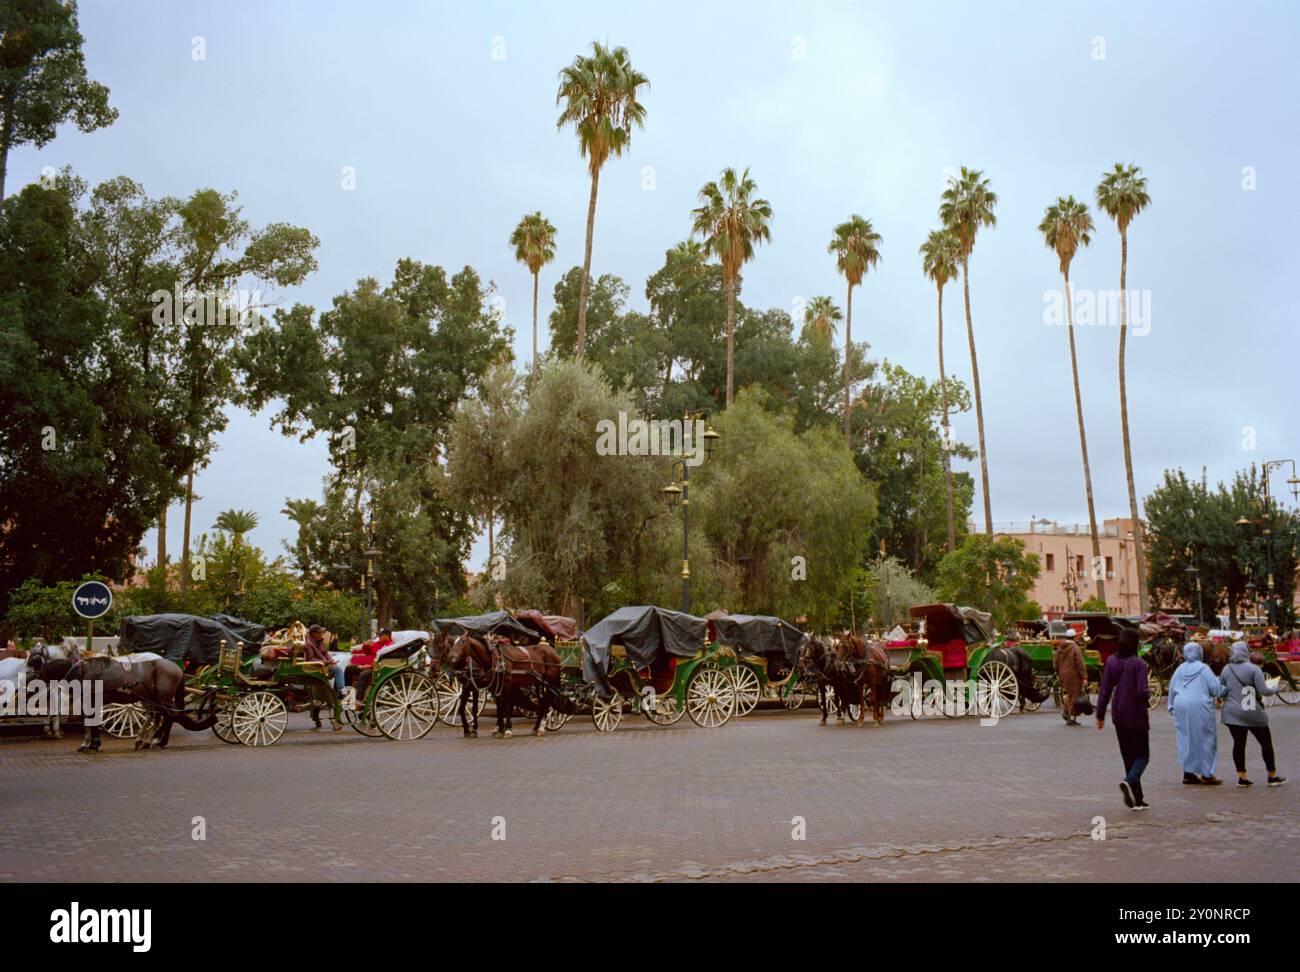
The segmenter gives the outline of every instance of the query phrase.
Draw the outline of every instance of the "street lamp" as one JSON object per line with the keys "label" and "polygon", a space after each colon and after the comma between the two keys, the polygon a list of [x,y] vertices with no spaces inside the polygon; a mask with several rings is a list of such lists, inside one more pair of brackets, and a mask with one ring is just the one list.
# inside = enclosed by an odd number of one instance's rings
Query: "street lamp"
{"label": "street lamp", "polygon": [[1189,565],[1184,572],[1194,579],[1197,596],[1197,618],[1198,626],[1204,623],[1202,593],[1202,587],[1199,568],[1194,565]]}
{"label": "street lamp", "polygon": [[[682,613],[690,613],[689,576],[689,466],[685,459],[687,429],[693,428],[693,423],[708,414],[703,410],[685,412],[682,425],[682,444],[683,460],[673,466],[681,465],[682,473],[681,487],[671,483],[659,491],[670,509],[681,506],[683,516]],[[709,426],[701,435],[706,458],[710,458],[722,436]]]}
{"label": "street lamp", "polygon": [[373,560],[381,556],[381,551],[372,544],[363,554],[367,558],[365,591],[366,595],[366,615],[363,627],[363,641],[366,635],[373,636],[373,632],[366,630],[373,624],[372,620],[373,608],[375,607],[373,594],[374,582]]}

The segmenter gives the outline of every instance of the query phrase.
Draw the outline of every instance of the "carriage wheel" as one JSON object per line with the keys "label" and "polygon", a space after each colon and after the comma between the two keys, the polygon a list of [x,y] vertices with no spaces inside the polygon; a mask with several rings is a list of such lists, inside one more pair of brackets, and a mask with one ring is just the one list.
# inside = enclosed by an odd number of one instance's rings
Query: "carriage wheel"
{"label": "carriage wheel", "polygon": [[232,716],[233,731],[239,741],[247,746],[256,747],[273,745],[281,736],[287,726],[288,712],[284,702],[278,695],[267,691],[257,691],[244,696],[236,703]]}
{"label": "carriage wheel", "polygon": [[692,673],[686,687],[686,709],[693,723],[704,728],[716,728],[725,724],[736,711],[736,695],[734,683],[730,675],[721,669],[713,666],[702,666]]}
{"label": "carriage wheel", "polygon": [[358,733],[369,738],[380,738],[383,734],[375,720],[374,709],[373,705],[366,707],[362,701],[360,709],[343,708],[342,713],[344,722],[349,725]]}
{"label": "carriage wheel", "polygon": [[795,685],[786,695],[782,696],[782,702],[785,708],[795,710],[801,708],[807,699],[807,694],[800,685]]}
{"label": "carriage wheel", "polygon": [[649,720],[657,725],[670,726],[681,720],[686,713],[685,707],[674,694],[656,694],[643,700],[641,708],[643,712]]}
{"label": "carriage wheel", "polygon": [[732,678],[736,701],[736,710],[735,715],[742,716],[749,714],[757,706],[761,693],[761,684],[757,675],[747,665],[737,664],[731,668],[730,673]]}
{"label": "carriage wheel", "polygon": [[385,681],[378,689],[372,707],[375,722],[386,737],[396,740],[422,739],[439,720],[439,697],[434,682],[424,675],[414,671],[403,671]]}
{"label": "carriage wheel", "polygon": [[621,724],[623,713],[623,698],[616,693],[611,699],[607,700],[602,699],[598,696],[593,696],[592,705],[592,718],[597,729],[602,732],[612,732]]}
{"label": "carriage wheel", "polygon": [[235,735],[233,727],[233,715],[236,703],[232,700],[221,700],[217,702],[216,719],[212,727],[213,733],[222,741],[229,744],[239,744],[240,740]]}
{"label": "carriage wheel", "polygon": [[1150,693],[1149,702],[1148,706],[1149,710],[1155,710],[1163,693],[1163,686],[1159,677],[1154,671],[1149,671],[1148,678]]}
{"label": "carriage wheel", "polygon": [[[443,672],[435,681],[439,703],[439,719],[449,726],[459,725],[458,715],[461,696],[464,688],[460,682]],[[479,691],[476,715],[481,715],[490,698],[490,692],[484,689]]]}
{"label": "carriage wheel", "polygon": [[551,732],[557,731],[563,727],[572,718],[573,714],[561,712],[554,708],[548,710],[543,724],[546,731]]}
{"label": "carriage wheel", "polygon": [[[1041,694],[1046,695],[1050,694],[1050,679],[1042,676],[1035,676],[1035,689]],[[1031,712],[1035,712],[1041,710],[1042,702],[1034,702],[1026,699],[1024,703],[1024,711]]]}
{"label": "carriage wheel", "polygon": [[141,703],[110,703],[102,706],[101,714],[102,718],[101,727],[104,733],[116,738],[135,738],[149,720],[145,705]]}
{"label": "carriage wheel", "polygon": [[1016,708],[1019,698],[1019,688],[1013,671],[1006,663],[996,660],[984,663],[978,671],[976,704],[981,715],[999,718],[1007,716]]}
{"label": "carriage wheel", "polygon": [[1279,690],[1275,697],[1284,704],[1289,705],[1293,705],[1300,704],[1300,690],[1288,683],[1284,682],[1279,685]]}

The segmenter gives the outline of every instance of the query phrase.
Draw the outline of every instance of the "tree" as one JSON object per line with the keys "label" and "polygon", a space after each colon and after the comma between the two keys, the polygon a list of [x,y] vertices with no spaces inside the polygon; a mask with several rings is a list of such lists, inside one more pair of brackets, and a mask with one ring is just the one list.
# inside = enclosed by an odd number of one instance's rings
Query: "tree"
{"label": "tree", "polygon": [[848,350],[852,340],[852,298],[853,288],[860,284],[867,271],[877,264],[880,256],[879,248],[882,238],[874,230],[870,221],[854,214],[847,221],[836,226],[827,251],[836,257],[837,270],[844,276],[847,284],[846,325],[844,375],[844,409],[843,430],[846,447],[850,447],[850,354]]}
{"label": "tree", "polygon": [[1142,522],[1135,489],[1127,407],[1126,380],[1127,307],[1128,297],[1126,277],[1127,265],[1127,230],[1133,218],[1150,204],[1146,180],[1138,166],[1118,163],[1104,175],[1096,190],[1097,206],[1115,221],[1121,239],[1119,373],[1120,407],[1126,477],[1134,533],[1140,604],[1143,614],[1150,609]]}
{"label": "tree", "polygon": [[59,125],[71,119],[83,133],[111,125],[119,113],[108,104],[108,88],[87,78],[75,3],[56,0],[0,0],[0,127],[0,202],[4,201],[8,154],[13,147],[28,143],[40,149],[55,137]]}
{"label": "tree", "polygon": [[756,188],[747,168],[739,176],[733,168],[724,169],[719,180],[706,183],[699,192],[701,206],[693,211],[693,235],[702,239],[707,251],[718,258],[722,266],[727,293],[727,364],[726,407],[731,408],[734,391],[735,300],[741,267],[753,257],[755,244],[770,241],[771,206],[766,199],[752,198]]}
{"label": "tree", "polygon": [[922,257],[923,273],[936,284],[938,305],[938,359],[942,417],[947,539],[947,551],[952,552],[956,544],[950,447],[952,440],[949,423],[949,410],[944,363],[943,312],[943,292],[946,284],[959,274],[960,244],[953,233],[943,230],[936,230],[931,232],[919,251]]}
{"label": "tree", "polygon": [[719,408],[725,396],[725,332],[727,308],[727,289],[722,267],[708,262],[708,253],[700,242],[688,239],[666,252],[664,265],[647,280],[645,294],[659,339],[655,349],[663,387],[658,400],[663,414],[678,416],[689,410]]}
{"label": "tree", "polygon": [[987,534],[991,537],[993,532],[985,431],[983,418],[981,388],[970,304],[969,279],[969,260],[980,227],[997,225],[994,210],[998,199],[981,171],[969,169],[963,166],[958,177],[951,179],[943,193],[939,214],[945,228],[956,236],[960,249],[964,305],[970,351],[978,433],[978,446],[981,469],[981,484]]}
{"label": "tree", "polygon": [[532,372],[536,374],[538,355],[537,335],[539,274],[542,267],[554,259],[556,228],[538,211],[524,216],[511,235],[509,244],[515,248],[515,259],[527,266],[534,279],[532,325]]}
{"label": "tree", "polygon": [[646,111],[638,99],[640,89],[649,85],[648,79],[632,67],[627,50],[621,46],[613,49],[594,41],[591,56],[580,55],[560,73],[556,104],[562,107],[556,129],[572,124],[578,137],[581,155],[587,159],[591,180],[577,325],[576,356],[582,358],[585,351],[587,290],[590,278],[594,224],[600,172],[608,158],[620,156],[630,144],[632,127],[643,128]]}
{"label": "tree", "polygon": [[232,509],[219,514],[214,524],[214,529],[230,533],[234,540],[234,544],[238,546],[245,535],[255,529],[259,521],[259,515],[253,511]]}
{"label": "tree", "polygon": [[1105,602],[1105,587],[1104,572],[1095,570],[1095,566],[1102,563],[1094,502],[1076,351],[1069,272],[1072,261],[1078,249],[1089,244],[1094,226],[1086,205],[1070,196],[1059,198],[1047,208],[1039,228],[1048,247],[1056,253],[1064,284],[1067,315],[1067,328],[1077,419],[1080,441],[1091,538],[1093,573],[1096,578],[1096,597]]}
{"label": "tree", "polygon": [[1022,540],[1003,535],[993,537],[972,534],[967,536],[954,552],[945,555],[938,569],[937,595],[943,600],[976,607],[990,612],[999,625],[1005,626],[1026,618],[1033,609],[1033,603],[1026,597],[1040,571],[1038,555],[1026,550]]}
{"label": "tree", "polygon": [[844,319],[843,313],[829,296],[816,296],[806,305],[803,322],[806,332],[829,341],[834,339],[838,322]]}
{"label": "tree", "polygon": [[933,603],[936,597],[932,589],[913,574],[905,565],[895,558],[882,556],[873,561],[863,572],[863,585],[867,613],[862,616],[873,622],[878,632],[882,632],[894,625],[906,623],[910,620],[910,607]]}

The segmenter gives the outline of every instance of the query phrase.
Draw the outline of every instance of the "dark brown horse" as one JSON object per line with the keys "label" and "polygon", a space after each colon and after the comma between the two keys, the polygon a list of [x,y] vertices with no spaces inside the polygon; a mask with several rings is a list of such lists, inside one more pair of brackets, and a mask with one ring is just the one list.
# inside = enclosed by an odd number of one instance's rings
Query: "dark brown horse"
{"label": "dark brown horse", "polygon": [[865,720],[867,706],[871,705],[873,718],[877,725],[883,724],[885,709],[891,695],[891,681],[888,654],[883,645],[877,642],[865,642],[854,633],[845,631],[836,639],[834,653],[840,672],[840,681],[847,684],[847,696],[851,704],[859,705],[859,716],[856,722],[861,723]]}
{"label": "dark brown horse", "polygon": [[[443,659],[464,686],[458,712],[466,737],[477,737],[477,697],[480,690],[491,690],[495,700],[498,723],[493,738],[508,738],[513,735],[512,718],[516,704],[537,714],[533,735],[544,735],[543,723],[551,708],[572,713],[572,702],[562,695],[560,689],[561,660],[554,648],[544,642],[524,646],[466,633],[456,638],[444,652]],[[467,706],[474,717],[472,730],[466,714]]]}

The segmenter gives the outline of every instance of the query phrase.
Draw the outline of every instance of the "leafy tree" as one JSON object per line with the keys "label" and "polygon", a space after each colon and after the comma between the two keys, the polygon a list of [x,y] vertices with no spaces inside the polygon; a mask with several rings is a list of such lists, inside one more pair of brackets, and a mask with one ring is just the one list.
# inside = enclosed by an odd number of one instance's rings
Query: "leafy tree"
{"label": "leafy tree", "polygon": [[14,146],[29,144],[39,148],[54,139],[59,125],[71,119],[83,133],[111,125],[119,113],[108,104],[108,88],[87,78],[75,2],[52,0],[0,0],[0,187],[0,202],[4,201],[8,154]]}
{"label": "leafy tree", "polygon": [[852,332],[852,295],[854,287],[860,285],[867,272],[879,262],[882,237],[874,229],[870,221],[854,213],[847,221],[836,226],[828,250],[836,259],[837,270],[844,276],[847,286],[844,379],[844,404],[843,433],[846,446],[851,448],[850,431],[850,390],[851,380],[850,375]]}
{"label": "leafy tree", "polygon": [[945,555],[939,565],[936,592],[942,600],[990,611],[998,624],[1004,626],[1029,617],[1036,617],[1033,603],[1026,597],[1040,571],[1038,556],[1026,550],[1022,540],[1004,535],[993,536],[971,534],[966,537],[954,552]]}
{"label": "leafy tree", "polygon": [[877,631],[881,632],[910,620],[909,612],[911,607],[935,602],[936,596],[931,588],[919,579],[902,563],[894,557],[878,557],[863,572],[863,585],[868,613],[862,617],[869,619]]}
{"label": "leafy tree", "polygon": [[591,56],[578,55],[572,64],[561,71],[556,103],[563,107],[556,128],[572,125],[578,138],[581,155],[587,159],[591,185],[586,225],[586,238],[580,285],[576,334],[576,356],[583,358],[586,342],[587,291],[590,279],[594,224],[600,171],[611,156],[620,156],[630,144],[632,127],[643,128],[646,111],[639,99],[640,89],[649,85],[648,79],[632,67],[627,50],[622,47],[611,48],[593,41]]}
{"label": "leafy tree", "polygon": [[510,237],[510,245],[514,247],[516,260],[526,265],[534,279],[532,325],[532,370],[536,372],[538,357],[537,332],[538,310],[538,290],[540,269],[554,259],[556,229],[539,211],[523,217]]}
{"label": "leafy tree", "polygon": [[1080,604],[1078,610],[1090,612],[1109,612],[1109,608],[1106,601],[1100,596],[1095,595],[1090,597]]}
{"label": "leafy tree", "polygon": [[964,306],[972,368],[972,376],[978,432],[978,449],[981,468],[981,485],[987,535],[992,536],[993,531],[981,389],[969,297],[969,260],[980,228],[996,225],[995,209],[997,197],[981,171],[968,169],[963,165],[958,176],[951,180],[943,193],[939,214],[946,230],[955,236],[959,244]]}
{"label": "leafy tree", "polygon": [[723,169],[719,180],[706,183],[699,192],[701,206],[693,211],[693,235],[701,239],[706,250],[720,260],[727,292],[726,347],[727,375],[725,405],[730,408],[733,400],[734,380],[735,306],[741,267],[753,257],[755,245],[770,240],[771,205],[767,200],[753,197],[757,184],[750,178],[748,167],[739,176],[734,168]]}
{"label": "leafy tree", "polygon": [[1097,206],[1114,220],[1121,237],[1120,304],[1121,311],[1118,368],[1123,449],[1131,518],[1134,525],[1136,560],[1141,611],[1149,611],[1149,599],[1143,526],[1137,501],[1130,441],[1126,389],[1127,297],[1127,230],[1133,218],[1150,204],[1146,180],[1138,166],[1118,163],[1104,175],[1096,190]]}

